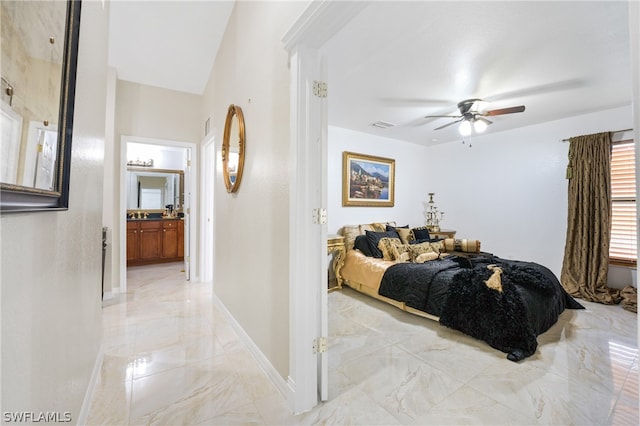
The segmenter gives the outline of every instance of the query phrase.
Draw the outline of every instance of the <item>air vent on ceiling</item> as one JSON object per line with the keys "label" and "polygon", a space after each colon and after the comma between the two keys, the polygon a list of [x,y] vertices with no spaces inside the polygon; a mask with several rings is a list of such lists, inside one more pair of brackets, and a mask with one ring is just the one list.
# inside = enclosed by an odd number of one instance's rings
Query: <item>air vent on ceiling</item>
{"label": "air vent on ceiling", "polygon": [[377,121],[371,124],[373,125],[373,126],[385,129],[388,128],[393,127],[396,125],[394,124],[389,122],[383,121]]}

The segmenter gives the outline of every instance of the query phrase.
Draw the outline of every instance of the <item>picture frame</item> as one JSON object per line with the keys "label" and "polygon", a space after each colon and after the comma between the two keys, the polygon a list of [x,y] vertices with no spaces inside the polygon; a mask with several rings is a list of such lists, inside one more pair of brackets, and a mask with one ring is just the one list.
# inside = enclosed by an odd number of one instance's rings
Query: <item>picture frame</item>
{"label": "picture frame", "polygon": [[395,194],[395,159],[374,156],[344,151],[343,156],[343,177],[342,206],[379,207],[393,207]]}

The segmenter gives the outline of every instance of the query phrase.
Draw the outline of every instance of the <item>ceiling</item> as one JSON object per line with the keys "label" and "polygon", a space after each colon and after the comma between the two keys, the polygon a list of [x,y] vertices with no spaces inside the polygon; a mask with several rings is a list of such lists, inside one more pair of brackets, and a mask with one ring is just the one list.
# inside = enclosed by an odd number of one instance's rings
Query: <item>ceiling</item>
{"label": "ceiling", "polygon": [[140,1],[123,0],[110,2],[109,45],[109,65],[115,68],[119,79],[195,94],[203,94],[221,41],[234,4],[233,0],[197,1]]}
{"label": "ceiling", "polygon": [[[555,2],[491,1],[375,1],[370,3],[322,48],[328,59],[329,124],[336,126],[425,145],[462,140],[455,125],[436,131],[432,129],[447,123],[449,119],[424,119],[426,115],[458,114],[456,104],[463,99],[480,98],[491,102],[489,109],[526,105],[526,112],[493,117],[486,134],[631,104],[628,3],[624,1]],[[118,78],[193,93],[203,93],[233,2],[222,1],[158,2],[121,2],[111,2],[110,62],[118,71]],[[382,129],[371,125],[377,121],[392,122],[394,127]]]}

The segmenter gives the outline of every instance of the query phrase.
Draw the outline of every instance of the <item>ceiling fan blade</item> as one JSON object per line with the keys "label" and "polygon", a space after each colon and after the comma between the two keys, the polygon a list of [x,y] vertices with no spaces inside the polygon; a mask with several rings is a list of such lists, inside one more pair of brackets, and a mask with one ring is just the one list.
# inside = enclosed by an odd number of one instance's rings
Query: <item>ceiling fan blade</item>
{"label": "ceiling fan blade", "polygon": [[454,124],[463,120],[465,118],[461,118],[459,119],[441,126],[434,129],[435,130],[439,130],[450,126]]}
{"label": "ceiling fan blade", "polygon": [[460,115],[428,115],[423,118],[462,118],[462,116]]}
{"label": "ceiling fan blade", "polygon": [[492,116],[508,114],[515,113],[519,113],[525,111],[525,105],[520,105],[522,106],[518,106],[506,108],[491,110],[487,111],[482,114],[484,116]]}
{"label": "ceiling fan blade", "polygon": [[483,116],[478,115],[474,117],[476,118],[474,119],[479,120],[484,122],[488,125],[493,123],[493,122],[483,117]]}

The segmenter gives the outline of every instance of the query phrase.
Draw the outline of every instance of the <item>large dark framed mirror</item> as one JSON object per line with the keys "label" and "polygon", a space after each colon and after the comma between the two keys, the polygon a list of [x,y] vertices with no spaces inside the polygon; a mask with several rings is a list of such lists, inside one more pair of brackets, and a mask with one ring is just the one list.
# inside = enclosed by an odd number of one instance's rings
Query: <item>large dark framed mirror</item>
{"label": "large dark framed mirror", "polygon": [[1,123],[2,136],[0,162],[0,211],[4,213],[34,211],[64,210],[68,208],[72,137],[81,0],[63,1],[2,1],[0,14],[2,31],[1,56],[2,91],[1,96]]}
{"label": "large dark framed mirror", "polygon": [[237,192],[242,178],[245,154],[245,125],[242,110],[239,106],[233,104],[229,106],[226,118],[222,146],[222,167],[224,180],[227,192],[232,193]]}

